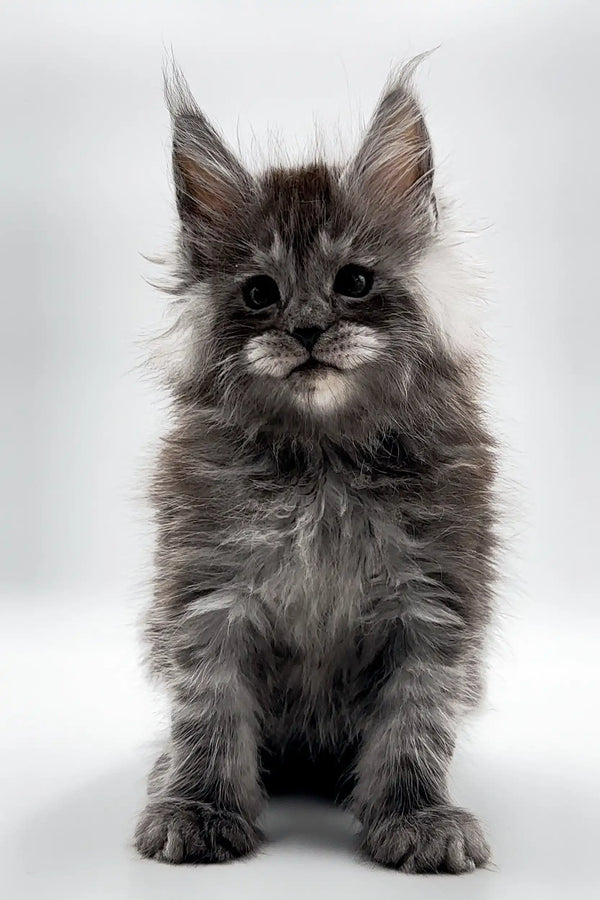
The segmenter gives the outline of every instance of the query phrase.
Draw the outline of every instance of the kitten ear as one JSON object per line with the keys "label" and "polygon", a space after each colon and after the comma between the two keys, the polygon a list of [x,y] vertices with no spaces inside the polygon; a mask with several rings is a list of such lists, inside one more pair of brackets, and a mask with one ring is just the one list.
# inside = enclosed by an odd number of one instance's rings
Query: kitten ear
{"label": "kitten ear", "polygon": [[232,228],[240,218],[253,186],[253,180],[228,148],[197,105],[182,74],[174,67],[165,76],[165,97],[172,121],[173,133],[172,159],[178,211],[186,234],[209,240],[212,234],[216,237]]}
{"label": "kitten ear", "polygon": [[362,144],[348,171],[348,177],[375,207],[382,206],[393,211],[402,208],[431,209],[433,202],[432,192],[433,176],[433,157],[431,145],[423,114],[415,97],[412,86],[412,74],[420,57],[389,81],[373,116]]}

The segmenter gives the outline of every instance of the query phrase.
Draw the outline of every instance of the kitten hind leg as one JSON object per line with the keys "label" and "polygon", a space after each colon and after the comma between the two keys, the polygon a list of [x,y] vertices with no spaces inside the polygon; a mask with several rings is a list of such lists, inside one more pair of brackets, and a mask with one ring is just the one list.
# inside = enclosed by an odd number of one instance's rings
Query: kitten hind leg
{"label": "kitten hind leg", "polygon": [[171,750],[165,750],[156,760],[150,771],[147,781],[147,790],[148,796],[159,794],[167,782],[169,770],[171,765]]}

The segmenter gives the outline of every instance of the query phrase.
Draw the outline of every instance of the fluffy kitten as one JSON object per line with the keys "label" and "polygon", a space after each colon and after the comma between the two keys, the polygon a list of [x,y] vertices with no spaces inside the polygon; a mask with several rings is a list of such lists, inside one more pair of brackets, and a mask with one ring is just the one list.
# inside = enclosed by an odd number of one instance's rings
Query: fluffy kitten
{"label": "fluffy kitten", "polygon": [[432,155],[428,134],[406,70],[389,84],[354,159],[339,169],[319,163],[249,175],[205,118],[179,76],[166,89],[173,123],[173,164],[180,225],[174,353],[169,361],[174,421],[159,458],[152,491],[159,529],[155,594],[148,621],[151,661],[171,695],[171,736],[150,777],[149,800],[135,834],[140,854],[173,863],[225,861],[252,852],[262,841],[257,821],[266,796],[274,791],[315,790],[346,801],[361,823],[360,850],[382,864],[413,872],[463,872],[486,863],[490,853],[476,818],[449,800],[446,779],[460,717],[480,697],[482,649],[490,612],[494,560],[493,449],[477,400],[477,369],[469,331],[461,325],[470,296],[444,206],[434,194]]}

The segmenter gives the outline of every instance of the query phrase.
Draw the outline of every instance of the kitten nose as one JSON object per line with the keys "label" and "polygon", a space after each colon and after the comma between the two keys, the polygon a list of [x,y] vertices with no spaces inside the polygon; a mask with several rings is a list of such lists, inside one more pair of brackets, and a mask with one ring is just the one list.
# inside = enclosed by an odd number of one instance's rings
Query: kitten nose
{"label": "kitten nose", "polygon": [[292,336],[296,338],[310,353],[324,331],[324,329],[317,327],[304,327],[302,328],[297,328],[292,332]]}

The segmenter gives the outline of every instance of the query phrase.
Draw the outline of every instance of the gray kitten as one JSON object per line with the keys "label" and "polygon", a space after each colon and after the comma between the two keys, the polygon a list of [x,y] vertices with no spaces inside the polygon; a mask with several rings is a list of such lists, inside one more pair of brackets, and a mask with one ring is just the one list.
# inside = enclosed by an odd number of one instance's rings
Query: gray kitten
{"label": "gray kitten", "polygon": [[472,294],[447,211],[434,190],[431,144],[406,69],[389,84],[355,157],[342,168],[316,164],[249,175],[205,118],[179,75],[166,90],[173,123],[173,163],[180,228],[175,289],[177,317],[168,377],[173,400],[173,426],[162,447],[152,488],[158,527],[155,594],[147,622],[151,661],[171,697],[171,736],[150,777],[149,802],[136,828],[136,846],[142,855],[173,863],[226,861],[254,851],[262,841],[257,821],[268,794],[311,790],[347,803],[361,823],[360,851],[381,864],[412,872],[464,872],[486,863],[490,853],[479,824],[469,812],[451,805],[446,780],[459,720],[481,695],[481,662],[494,578],[494,450],[479,409],[477,358],[465,314]]}

